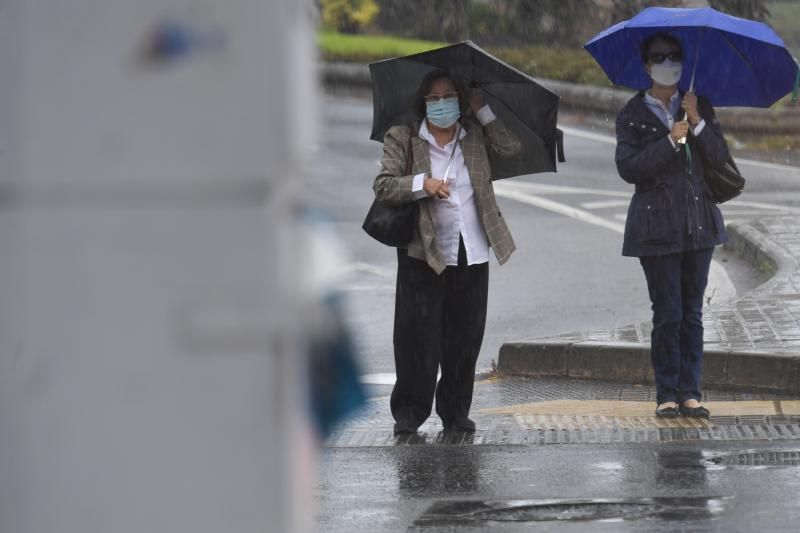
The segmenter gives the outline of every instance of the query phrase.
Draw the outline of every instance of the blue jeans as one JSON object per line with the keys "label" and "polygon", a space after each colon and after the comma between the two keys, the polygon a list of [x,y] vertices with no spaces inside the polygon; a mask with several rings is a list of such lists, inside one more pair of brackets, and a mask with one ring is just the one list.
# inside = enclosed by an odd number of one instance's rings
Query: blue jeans
{"label": "blue jeans", "polygon": [[646,277],[653,313],[653,327],[651,337],[651,359],[654,370],[658,403],[671,402],[683,402],[690,399],[701,400],[701,378],[703,347],[703,330],[702,317],[703,297],[707,283],[713,248],[656,256],[639,257]]}

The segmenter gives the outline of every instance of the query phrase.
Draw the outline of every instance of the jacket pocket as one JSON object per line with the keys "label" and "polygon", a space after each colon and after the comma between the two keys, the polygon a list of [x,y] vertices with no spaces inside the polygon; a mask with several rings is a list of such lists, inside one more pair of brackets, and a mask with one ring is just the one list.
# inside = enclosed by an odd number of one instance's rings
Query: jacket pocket
{"label": "jacket pocket", "polygon": [[639,139],[642,146],[646,146],[661,139],[669,133],[662,124],[654,122],[631,119],[627,121],[627,123],[629,129],[636,134]]}
{"label": "jacket pocket", "polygon": [[631,219],[628,224],[631,238],[640,245],[651,245],[670,244],[676,241],[679,234],[676,211],[673,204],[673,197],[671,189],[668,185],[663,184],[651,190],[635,194],[631,204],[631,208],[628,215]]}

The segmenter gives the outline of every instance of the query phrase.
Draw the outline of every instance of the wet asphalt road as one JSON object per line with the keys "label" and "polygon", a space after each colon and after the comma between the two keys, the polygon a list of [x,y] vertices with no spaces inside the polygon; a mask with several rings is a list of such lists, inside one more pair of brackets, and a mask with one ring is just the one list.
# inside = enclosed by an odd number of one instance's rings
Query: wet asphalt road
{"label": "wet asphalt road", "polygon": [[[800,509],[796,499],[800,486],[800,466],[776,467],[719,466],[719,455],[728,452],[750,451],[760,452],[796,450],[798,443],[695,443],[535,446],[423,446],[345,449],[327,449],[323,458],[321,482],[317,493],[320,507],[319,531],[329,533],[360,531],[378,532],[543,531],[713,531],[736,532],[767,531],[797,531]],[[487,505],[494,507],[517,506],[517,512],[474,513]],[[554,506],[545,500],[580,500],[581,504]],[[434,505],[445,511],[438,518],[430,511]],[[457,501],[458,514],[452,512]]]}

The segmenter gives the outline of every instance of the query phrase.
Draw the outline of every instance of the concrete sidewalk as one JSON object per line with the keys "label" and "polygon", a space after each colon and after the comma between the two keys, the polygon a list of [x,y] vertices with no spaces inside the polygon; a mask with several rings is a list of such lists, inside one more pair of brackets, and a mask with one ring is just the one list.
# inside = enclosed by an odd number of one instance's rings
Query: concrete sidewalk
{"label": "concrete sidewalk", "polygon": [[389,386],[382,386],[364,408],[325,442],[325,448],[370,448],[429,445],[486,446],[570,444],[592,444],[622,442],[717,441],[800,440],[800,402],[796,394],[772,392],[740,392],[710,387],[703,391],[703,400],[712,412],[711,419],[661,419],[654,416],[655,402],[655,386],[559,378],[496,377],[476,381],[470,417],[476,422],[477,431],[471,434],[444,430],[437,415],[433,413],[414,435],[393,436],[393,421],[389,408]]}
{"label": "concrete sidewalk", "polygon": [[[800,392],[800,216],[787,215],[759,219],[750,224],[729,225],[730,242],[725,246],[731,248],[755,268],[766,270],[773,274],[770,280],[755,290],[728,302],[710,305],[704,310],[705,344],[703,385],[793,392]],[[611,380],[645,384],[654,383],[649,353],[650,321],[610,330],[578,332],[548,338],[505,343],[501,348],[498,367],[501,374]]]}

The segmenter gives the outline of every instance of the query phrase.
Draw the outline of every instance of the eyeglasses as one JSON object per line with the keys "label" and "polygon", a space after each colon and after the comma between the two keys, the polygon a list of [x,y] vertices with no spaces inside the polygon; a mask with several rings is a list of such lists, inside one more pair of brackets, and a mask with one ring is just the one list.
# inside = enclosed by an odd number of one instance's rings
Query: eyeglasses
{"label": "eyeglasses", "polygon": [[425,95],[424,99],[426,103],[431,103],[436,102],[443,99],[458,98],[458,92],[449,92],[451,93],[440,94],[442,95],[433,94]]}
{"label": "eyeglasses", "polygon": [[682,62],[682,51],[672,51],[667,53],[656,53],[650,54],[649,58],[651,62],[655,64],[659,64],[663,63],[667,58],[672,62]]}

